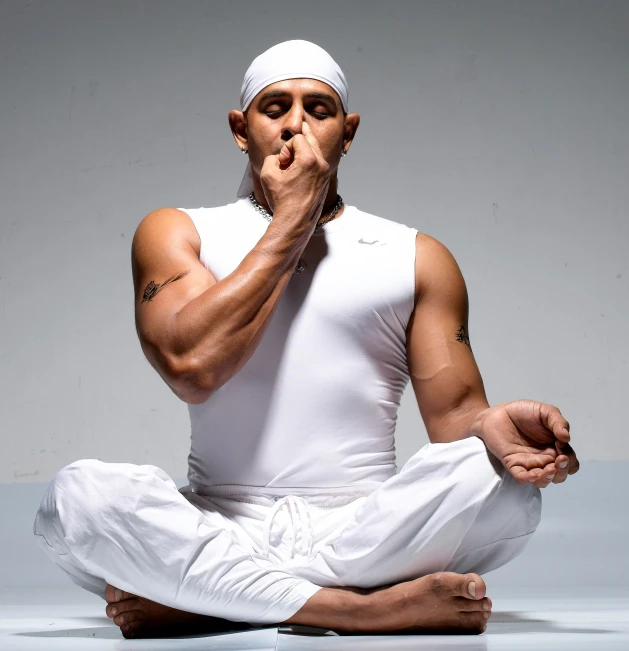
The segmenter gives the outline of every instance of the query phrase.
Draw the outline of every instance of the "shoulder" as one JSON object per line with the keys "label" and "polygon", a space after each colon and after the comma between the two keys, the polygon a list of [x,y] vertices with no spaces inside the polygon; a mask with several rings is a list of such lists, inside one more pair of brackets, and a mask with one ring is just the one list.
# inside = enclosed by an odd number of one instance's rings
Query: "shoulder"
{"label": "shoulder", "polygon": [[356,224],[358,228],[365,229],[375,232],[386,233],[393,236],[397,235],[401,237],[408,237],[417,231],[404,223],[370,213],[353,206],[354,212],[356,216]]}
{"label": "shoulder", "polygon": [[193,210],[170,207],[161,207],[151,211],[142,218],[137,227],[133,238],[132,247],[134,252],[140,253],[143,248],[148,247],[152,249],[157,248],[161,245],[166,246],[187,241],[195,250],[198,254],[200,247],[200,239],[191,214]]}
{"label": "shoulder", "polygon": [[416,256],[415,267],[416,289],[416,303],[423,296],[448,296],[466,294],[465,284],[461,270],[452,252],[439,240],[427,234],[418,232],[416,238]]}

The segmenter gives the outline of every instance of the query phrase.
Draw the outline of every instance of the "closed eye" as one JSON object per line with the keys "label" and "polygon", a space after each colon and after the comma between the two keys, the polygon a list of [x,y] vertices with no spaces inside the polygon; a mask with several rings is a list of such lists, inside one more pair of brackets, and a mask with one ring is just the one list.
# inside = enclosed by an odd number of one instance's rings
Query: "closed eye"
{"label": "closed eye", "polygon": [[[315,111],[312,111],[312,114],[319,119],[323,119],[329,116],[329,114]],[[266,112],[266,115],[273,118],[273,117],[277,117],[283,111],[279,110],[275,110],[277,111]]]}

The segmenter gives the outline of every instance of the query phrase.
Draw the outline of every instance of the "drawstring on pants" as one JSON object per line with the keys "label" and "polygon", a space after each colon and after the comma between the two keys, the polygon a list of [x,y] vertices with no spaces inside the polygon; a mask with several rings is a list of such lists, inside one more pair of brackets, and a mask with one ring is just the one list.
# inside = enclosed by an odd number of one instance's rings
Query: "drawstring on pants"
{"label": "drawstring on pants", "polygon": [[291,530],[291,545],[290,558],[293,559],[296,552],[296,546],[297,532],[298,526],[301,533],[301,539],[300,543],[301,551],[300,555],[304,556],[308,556],[312,553],[314,537],[311,517],[308,508],[308,503],[306,499],[300,496],[288,495],[277,500],[267,517],[264,526],[264,532],[263,553],[267,557],[270,547],[270,540],[272,524],[277,513],[285,507],[289,514]]}

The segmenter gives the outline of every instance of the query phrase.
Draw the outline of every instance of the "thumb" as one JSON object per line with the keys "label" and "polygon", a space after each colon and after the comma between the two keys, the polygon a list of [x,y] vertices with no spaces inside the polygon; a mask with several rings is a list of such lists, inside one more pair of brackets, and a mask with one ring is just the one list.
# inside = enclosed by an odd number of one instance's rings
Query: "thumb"
{"label": "thumb", "polygon": [[291,139],[284,144],[278,156],[278,162],[282,165],[288,165],[292,160],[294,156],[294,141]]}
{"label": "thumb", "polygon": [[570,440],[569,423],[563,416],[558,408],[555,406],[547,404],[542,404],[540,408],[540,417],[542,422],[547,429],[552,431],[557,440],[566,445]]}

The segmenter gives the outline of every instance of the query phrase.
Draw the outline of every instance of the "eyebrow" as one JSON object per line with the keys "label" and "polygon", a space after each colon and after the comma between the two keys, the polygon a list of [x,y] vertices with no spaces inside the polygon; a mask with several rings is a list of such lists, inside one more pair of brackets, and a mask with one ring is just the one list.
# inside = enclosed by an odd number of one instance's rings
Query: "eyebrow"
{"label": "eyebrow", "polygon": [[[318,92],[304,94],[304,98],[311,99],[319,99],[326,100],[330,102],[336,107],[336,100],[332,95],[324,93]],[[292,97],[291,93],[284,91],[277,90],[275,91],[270,91],[262,95],[259,100],[259,103],[261,103],[265,100],[271,98],[288,97]]]}

